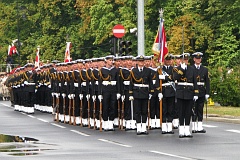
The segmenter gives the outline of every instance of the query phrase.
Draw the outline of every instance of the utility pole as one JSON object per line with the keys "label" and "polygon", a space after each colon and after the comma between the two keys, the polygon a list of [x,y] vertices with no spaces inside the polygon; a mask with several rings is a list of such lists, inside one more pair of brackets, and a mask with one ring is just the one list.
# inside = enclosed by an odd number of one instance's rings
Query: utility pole
{"label": "utility pole", "polygon": [[145,43],[144,28],[144,0],[137,0],[137,21],[138,25],[137,29],[138,43],[138,55],[143,55],[144,57],[145,53]]}

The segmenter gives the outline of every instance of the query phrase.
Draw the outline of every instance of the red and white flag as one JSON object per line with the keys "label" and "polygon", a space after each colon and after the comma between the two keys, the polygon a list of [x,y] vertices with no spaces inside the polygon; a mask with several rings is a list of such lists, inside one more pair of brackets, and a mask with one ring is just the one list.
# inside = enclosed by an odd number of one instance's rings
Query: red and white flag
{"label": "red and white flag", "polygon": [[8,51],[8,55],[12,56],[12,54],[18,54],[17,48],[15,46],[13,42],[11,47],[9,44]]}
{"label": "red and white flag", "polygon": [[37,47],[36,54],[35,63],[35,67],[38,67],[39,69],[40,65],[40,47]]}
{"label": "red and white flag", "polygon": [[70,62],[71,61],[70,52],[71,46],[72,48],[71,42],[66,42],[67,44],[65,54],[64,62]]}
{"label": "red and white flag", "polygon": [[152,50],[154,54],[154,56],[157,56],[158,58],[158,62],[164,62],[164,58],[168,53],[168,51],[167,44],[165,31],[163,23],[163,19],[161,17],[160,23],[156,37],[153,45]]}

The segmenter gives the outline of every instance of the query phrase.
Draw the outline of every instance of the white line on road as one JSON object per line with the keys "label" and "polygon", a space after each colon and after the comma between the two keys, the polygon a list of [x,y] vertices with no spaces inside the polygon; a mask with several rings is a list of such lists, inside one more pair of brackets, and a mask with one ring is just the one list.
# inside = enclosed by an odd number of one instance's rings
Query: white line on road
{"label": "white line on road", "polygon": [[162,152],[156,151],[148,151],[150,152],[158,154],[167,156],[172,157],[178,158],[180,159],[191,160],[195,160],[192,158],[190,158],[176,155]]}
{"label": "white line on road", "polygon": [[108,143],[117,145],[129,148],[133,146],[127,145],[121,144],[121,143],[108,140],[104,139],[97,139],[100,141]]}
{"label": "white line on road", "polygon": [[60,128],[66,128],[66,127],[53,123],[51,123],[51,124]]}
{"label": "white line on road", "polygon": [[10,108],[12,107],[8,105],[3,103],[0,103],[0,104]]}
{"label": "white line on road", "polygon": [[37,118],[31,115],[27,115],[27,116],[33,118]]}
{"label": "white line on road", "polygon": [[43,122],[49,123],[48,122],[48,121],[40,118],[36,118],[39,120]]}
{"label": "white line on road", "polygon": [[203,123],[203,127],[212,128],[218,127],[216,126],[210,125],[204,124]]}
{"label": "white line on road", "polygon": [[225,130],[229,132],[240,133],[240,130]]}
{"label": "white line on road", "polygon": [[91,135],[85,134],[85,133],[74,130],[69,130],[75,133],[79,134],[83,136],[89,136]]}

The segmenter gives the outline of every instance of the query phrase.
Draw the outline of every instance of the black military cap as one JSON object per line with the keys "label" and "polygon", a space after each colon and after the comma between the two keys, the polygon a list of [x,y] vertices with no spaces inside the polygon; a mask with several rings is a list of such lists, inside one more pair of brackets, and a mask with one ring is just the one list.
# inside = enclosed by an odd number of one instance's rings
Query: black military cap
{"label": "black military cap", "polygon": [[136,60],[141,61],[142,61],[144,60],[144,56],[142,55],[140,55],[136,57]]}
{"label": "black military cap", "polygon": [[192,54],[193,57],[198,59],[202,58],[203,54],[204,53],[198,52],[196,52]]}
{"label": "black military cap", "polygon": [[179,59],[183,56],[179,55],[174,55],[173,57],[176,59]]}
{"label": "black military cap", "polygon": [[164,59],[167,60],[171,60],[173,58],[172,54],[168,54],[166,55],[165,55]]}

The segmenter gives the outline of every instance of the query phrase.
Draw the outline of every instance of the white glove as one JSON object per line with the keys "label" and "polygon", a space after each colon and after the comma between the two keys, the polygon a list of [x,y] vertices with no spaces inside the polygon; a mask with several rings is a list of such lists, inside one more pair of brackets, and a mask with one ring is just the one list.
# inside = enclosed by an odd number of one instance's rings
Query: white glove
{"label": "white glove", "polygon": [[151,99],[152,95],[153,94],[149,94],[149,101]]}
{"label": "white glove", "polygon": [[87,94],[86,96],[87,102],[90,98],[90,94]]}
{"label": "white glove", "polygon": [[63,92],[62,97],[65,98],[66,96],[65,92],[64,94]]}
{"label": "white glove", "polygon": [[71,97],[74,98],[75,96],[75,94],[71,94]]}
{"label": "white glove", "polygon": [[206,101],[208,101],[209,95],[207,93],[205,96]]}
{"label": "white glove", "polygon": [[35,94],[37,91],[37,89],[35,89]]}
{"label": "white glove", "polygon": [[68,96],[69,100],[70,99],[72,98],[70,93]]}
{"label": "white glove", "polygon": [[117,93],[116,97],[117,95],[117,99],[118,101],[121,97],[121,94]]}
{"label": "white glove", "polygon": [[98,98],[100,102],[102,101],[103,97],[102,95],[98,95]]}
{"label": "white glove", "polygon": [[59,94],[56,93],[56,98],[59,98]]}
{"label": "white glove", "polygon": [[27,81],[23,81],[25,82],[23,83],[27,85],[29,83]]}
{"label": "white glove", "polygon": [[158,97],[160,102],[163,97],[163,94],[162,93],[158,93]]}
{"label": "white glove", "polygon": [[51,93],[52,97],[54,97],[55,93]]}
{"label": "white glove", "polygon": [[165,75],[159,75],[159,79],[164,80],[165,80]]}
{"label": "white glove", "polygon": [[95,102],[96,100],[96,95],[93,95],[92,97],[92,101]]}
{"label": "white glove", "polygon": [[198,98],[198,96],[194,96],[193,99],[195,102]]}
{"label": "white glove", "polygon": [[133,96],[129,96],[129,100],[131,101],[135,99],[134,98]]}
{"label": "white glove", "polygon": [[125,95],[122,95],[121,97],[122,103],[125,99]]}
{"label": "white glove", "polygon": [[185,70],[186,68],[186,64],[185,63],[181,63],[181,68]]}
{"label": "white glove", "polygon": [[81,100],[83,99],[83,94],[79,94],[80,101]]}
{"label": "white glove", "polygon": [[51,88],[51,85],[48,85],[48,88]]}

